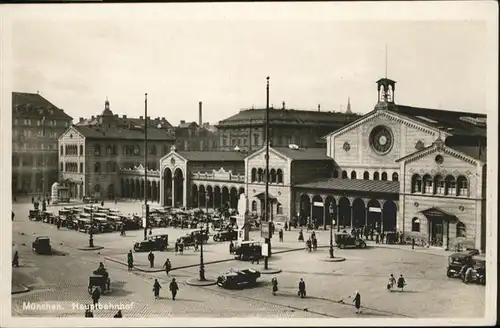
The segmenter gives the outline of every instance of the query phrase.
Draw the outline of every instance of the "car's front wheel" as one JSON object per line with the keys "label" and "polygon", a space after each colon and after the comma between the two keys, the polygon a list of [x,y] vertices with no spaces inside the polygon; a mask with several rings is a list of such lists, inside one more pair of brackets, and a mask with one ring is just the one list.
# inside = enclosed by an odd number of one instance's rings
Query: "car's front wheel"
{"label": "car's front wheel", "polygon": [[346,248],[345,247],[345,245],[343,244],[339,244],[339,248],[342,249]]}

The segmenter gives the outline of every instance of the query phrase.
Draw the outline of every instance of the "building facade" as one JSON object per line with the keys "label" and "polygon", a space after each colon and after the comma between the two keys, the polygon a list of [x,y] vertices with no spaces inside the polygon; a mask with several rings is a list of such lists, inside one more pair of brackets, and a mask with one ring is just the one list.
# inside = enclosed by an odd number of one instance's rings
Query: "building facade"
{"label": "building facade", "polygon": [[[158,163],[161,157],[168,153],[175,140],[170,131],[171,126],[163,119],[148,120],[148,149],[144,149],[144,130],[145,120],[141,118],[137,119],[133,118],[129,119],[113,114],[110,108],[110,102],[106,100],[103,114],[86,121],[80,119],[80,123],[67,129],[59,138],[59,182],[69,187],[70,197],[75,198],[81,198],[86,195],[90,195],[104,199],[113,199],[117,197],[136,198],[144,198],[144,192],[148,192],[148,198],[153,196],[153,185],[159,185]],[[147,150],[148,183],[144,187],[144,159]]]}
{"label": "building facade", "polygon": [[56,106],[39,94],[12,92],[12,195],[50,196],[51,184],[58,181],[58,138],[72,123],[72,118],[61,109]]}
{"label": "building facade", "polygon": [[219,146],[219,138],[218,134],[213,132],[208,129],[207,123],[201,126],[195,122],[186,122],[181,119],[179,126],[175,128],[176,149],[183,151],[211,151],[218,150]]}
{"label": "building facade", "polygon": [[[347,113],[326,111],[322,111],[319,105],[317,111],[286,109],[284,103],[281,109],[270,108],[270,125],[271,144],[276,147],[288,147],[291,143],[303,148],[315,148],[324,146],[324,140],[321,138],[360,117],[352,113],[349,104]],[[220,150],[232,150],[238,147],[240,151],[250,153],[262,147],[265,143],[265,131],[266,109],[246,109],[239,112],[239,113],[219,122],[216,126],[219,132],[219,144]]]}
{"label": "building facade", "polygon": [[[314,218],[325,227],[332,223],[337,226],[356,228],[366,226],[372,227],[380,232],[399,231],[407,238],[419,238],[434,246],[448,248],[460,243],[485,251],[486,244],[486,116],[480,114],[397,105],[394,100],[395,81],[382,79],[377,82],[378,101],[374,110],[326,135],[326,149],[270,146],[269,196],[271,217],[289,219],[293,217]],[[219,162],[221,172],[227,172],[243,162],[244,181],[233,186],[233,193],[245,192],[248,197],[250,210],[262,214],[266,174],[265,169],[265,148],[261,147],[245,158],[231,163],[231,167],[224,161]],[[200,190],[201,184],[206,191],[206,185],[214,184],[216,168],[212,167],[208,170],[192,169],[185,165],[182,170],[184,176],[197,178],[183,180],[185,190]],[[161,169],[178,162],[167,156],[162,159]],[[225,179],[219,178],[223,187],[232,181],[230,174]],[[171,172],[167,180],[161,179],[161,190],[168,190],[164,181],[170,181]],[[198,203],[186,201],[190,196],[186,193],[184,205],[190,206]],[[200,156],[196,165],[203,165],[204,159]],[[189,158],[189,152],[184,152],[182,158]],[[177,206],[176,202],[163,202]],[[177,169],[172,165],[170,172]]]}

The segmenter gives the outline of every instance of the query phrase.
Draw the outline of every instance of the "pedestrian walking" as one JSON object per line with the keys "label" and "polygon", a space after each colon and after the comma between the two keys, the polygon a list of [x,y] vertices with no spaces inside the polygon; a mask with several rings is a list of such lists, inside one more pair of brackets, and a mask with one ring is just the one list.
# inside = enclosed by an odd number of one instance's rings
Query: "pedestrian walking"
{"label": "pedestrian walking", "polygon": [[150,268],[154,268],[154,261],[155,257],[152,251],[150,251],[150,253],[148,255],[148,259],[150,263]]}
{"label": "pedestrian walking", "polygon": [[317,250],[318,242],[316,237],[315,236],[312,240],[312,246],[314,251],[316,251]]}
{"label": "pedestrian walking", "polygon": [[404,286],[406,285],[406,282],[402,274],[401,274],[397,281],[397,287],[400,288],[401,292],[405,291],[404,290]]}
{"label": "pedestrian walking", "polygon": [[134,261],[133,256],[132,250],[129,250],[129,254],[128,252],[127,257],[128,269],[130,272],[133,268]]}
{"label": "pedestrian walking", "polygon": [[288,224],[286,221],[284,225],[284,230],[287,231],[288,229]]}
{"label": "pedestrian walking", "polygon": [[95,287],[94,288],[92,292],[92,296],[93,304],[94,306],[98,304],[101,294],[99,288]]}
{"label": "pedestrian walking", "polygon": [[90,305],[86,305],[85,310],[85,317],[94,317],[93,314],[93,313],[90,309]]}
{"label": "pedestrian walking", "polygon": [[415,239],[413,236],[411,240],[412,250],[415,248]]}
{"label": "pedestrian walking", "polygon": [[392,290],[396,284],[396,280],[393,274],[390,274],[389,281],[388,286],[387,284],[387,289],[392,292]]}
{"label": "pedestrian walking", "polygon": [[379,244],[380,242],[380,237],[378,233],[377,233],[375,237],[376,244]]}
{"label": "pedestrian walking", "polygon": [[170,290],[172,295],[172,300],[176,301],[175,300],[175,298],[179,289],[178,285],[175,278],[172,278],[172,280],[169,287]]}
{"label": "pedestrian walking", "polygon": [[279,234],[279,241],[282,242],[283,242],[283,231],[284,230],[280,229]]}
{"label": "pedestrian walking", "polygon": [[385,233],[383,231],[380,236],[381,240],[381,244],[385,243],[384,242],[385,237]]}
{"label": "pedestrian walking", "polygon": [[311,252],[311,245],[312,247],[311,239],[308,239],[306,242],[306,250],[309,252]]}
{"label": "pedestrian walking", "polygon": [[371,229],[370,232],[370,240],[373,241],[374,239],[374,229]]}
{"label": "pedestrian walking", "polygon": [[156,278],[153,286],[153,290],[155,298],[155,299],[159,299],[160,298],[159,293],[160,293],[160,289],[162,288],[157,279]]}
{"label": "pedestrian walking", "polygon": [[299,297],[304,298],[306,295],[306,286],[304,281],[302,277],[299,282],[299,284],[298,288],[299,288],[298,292],[298,296],[301,296]]}
{"label": "pedestrian walking", "polygon": [[32,204],[36,203],[35,202],[35,200],[33,196],[31,199]]}
{"label": "pedestrian walking", "polygon": [[13,266],[18,267],[19,267],[19,254],[17,249],[14,253],[12,263]]}
{"label": "pedestrian walking", "polygon": [[184,244],[182,243],[180,243],[179,246],[179,252],[182,256],[184,248]]}
{"label": "pedestrian walking", "polygon": [[177,241],[175,244],[175,252],[177,255],[179,248],[179,244]]}
{"label": "pedestrian walking", "polygon": [[60,229],[61,225],[61,221],[58,217],[57,222],[57,224],[56,224],[58,231]]}
{"label": "pedestrian walking", "polygon": [[123,222],[121,225],[120,235],[123,236],[127,235],[126,234],[125,224]]}
{"label": "pedestrian walking", "polygon": [[303,242],[304,240],[303,232],[302,228],[299,232],[298,236],[298,240],[299,242]]}
{"label": "pedestrian walking", "polygon": [[171,270],[172,266],[170,261],[169,258],[167,258],[165,264],[164,262],[164,267],[167,275],[169,275],[169,273]]}
{"label": "pedestrian walking", "polygon": [[114,318],[122,318],[122,314],[121,310],[117,310],[119,311],[114,315]]}
{"label": "pedestrian walking", "polygon": [[199,241],[197,240],[195,240],[194,250],[195,252],[198,251],[199,247]]}
{"label": "pedestrian walking", "polygon": [[254,264],[256,262],[258,265],[259,263],[259,255],[252,255],[251,260],[252,258],[251,263],[252,264]]}
{"label": "pedestrian walking", "polygon": [[101,206],[104,207],[104,201],[101,201]]}
{"label": "pedestrian walking", "polygon": [[14,221],[15,214],[12,210],[12,221]]}
{"label": "pedestrian walking", "polygon": [[232,240],[231,239],[229,246],[229,253],[232,254],[234,253],[234,244]]}
{"label": "pedestrian walking", "polygon": [[275,297],[276,295],[277,290],[278,292],[278,281],[276,277],[273,277],[271,281],[272,285],[272,293]]}
{"label": "pedestrian walking", "polygon": [[356,291],[353,301],[354,305],[356,309],[356,314],[358,314],[362,311],[360,311],[361,303],[361,297],[358,291]]}

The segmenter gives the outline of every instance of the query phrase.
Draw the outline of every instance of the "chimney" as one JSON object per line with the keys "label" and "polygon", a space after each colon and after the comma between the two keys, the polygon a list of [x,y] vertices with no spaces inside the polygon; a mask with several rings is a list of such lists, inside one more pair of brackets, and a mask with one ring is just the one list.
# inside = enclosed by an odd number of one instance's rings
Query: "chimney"
{"label": "chimney", "polygon": [[285,110],[285,101],[283,101],[282,104],[282,110]]}
{"label": "chimney", "polygon": [[95,117],[93,114],[91,117],[92,121]]}
{"label": "chimney", "polygon": [[164,121],[165,121],[165,117],[162,117],[161,120]]}
{"label": "chimney", "polygon": [[81,123],[85,120],[84,119],[83,117],[79,117],[79,123]]}
{"label": "chimney", "polygon": [[321,110],[321,106],[322,105],[318,104],[318,112],[322,111]]}
{"label": "chimney", "polygon": [[185,124],[185,120],[181,120],[180,123],[181,124]]}
{"label": "chimney", "polygon": [[147,116],[147,120],[150,120],[150,116]]}
{"label": "chimney", "polygon": [[203,123],[202,118],[202,103],[200,100],[199,105],[199,124],[197,125],[202,126]]}
{"label": "chimney", "polygon": [[145,118],[142,116],[140,116],[139,119],[142,120]]}
{"label": "chimney", "polygon": [[123,120],[124,119],[127,119],[127,115],[122,115]]}

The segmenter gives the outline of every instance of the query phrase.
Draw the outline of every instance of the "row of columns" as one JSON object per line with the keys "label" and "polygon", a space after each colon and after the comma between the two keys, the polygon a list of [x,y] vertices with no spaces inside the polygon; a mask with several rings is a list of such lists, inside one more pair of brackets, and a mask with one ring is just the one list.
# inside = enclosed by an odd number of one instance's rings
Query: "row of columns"
{"label": "row of columns", "polygon": [[155,202],[160,202],[160,191],[159,193],[160,183],[155,180],[149,180],[145,187],[144,179],[121,179],[121,196],[124,198],[128,198],[140,200],[144,200],[144,192],[146,192],[148,200]]}

